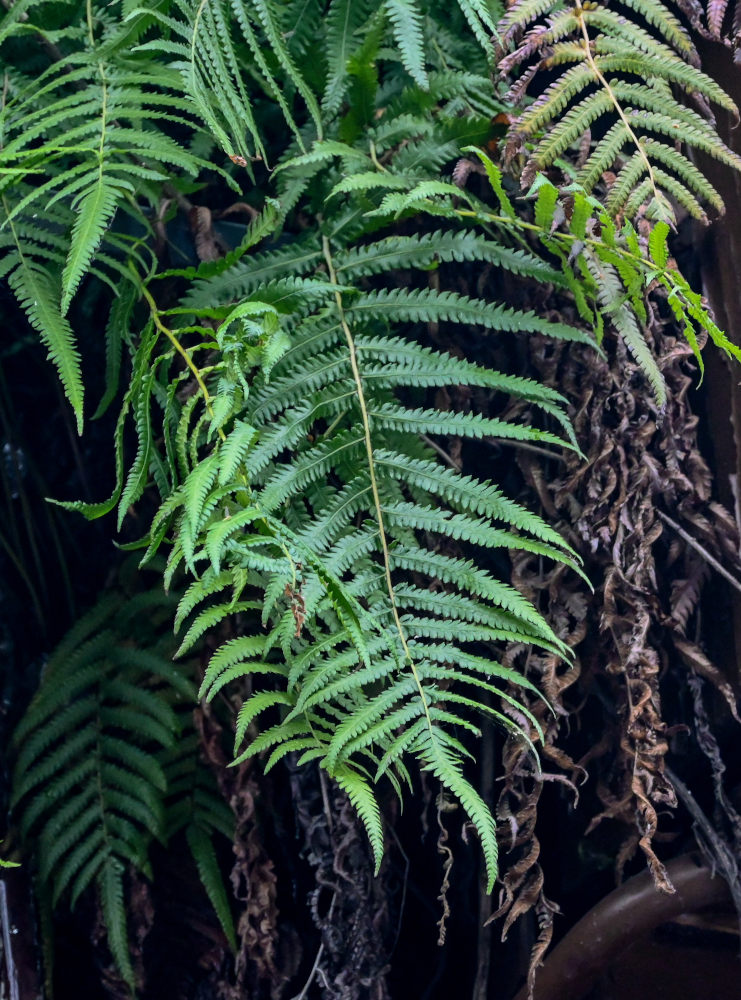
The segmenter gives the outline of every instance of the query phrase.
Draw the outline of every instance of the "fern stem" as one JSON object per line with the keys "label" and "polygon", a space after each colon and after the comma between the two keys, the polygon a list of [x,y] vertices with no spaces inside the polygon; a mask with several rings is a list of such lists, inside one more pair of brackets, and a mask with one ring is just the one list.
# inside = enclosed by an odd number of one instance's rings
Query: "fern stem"
{"label": "fern stem", "polygon": [[88,32],[88,36],[90,47],[93,48],[94,46],[93,18],[92,11],[92,4],[91,0],[86,0],[86,17]]}
{"label": "fern stem", "polygon": [[195,82],[195,71],[197,58],[196,49],[199,28],[204,9],[209,0],[201,0],[194,17],[190,42],[190,59],[189,61],[191,83],[194,93],[196,89]]}
{"label": "fern stem", "polygon": [[[573,233],[558,231],[551,233],[544,227],[517,217],[474,210],[455,208],[455,214],[462,219],[469,218],[511,228],[515,226],[520,229],[535,233],[550,240],[557,240],[572,245],[576,243],[591,247],[597,250],[605,250],[605,243],[598,238],[586,236],[579,237]],[[620,257],[627,261],[643,266],[658,278],[672,280],[672,267],[661,268],[650,258],[621,247],[616,243],[609,246],[610,253]]]}
{"label": "fern stem", "polygon": [[623,123],[643,162],[654,193],[657,204],[661,206],[661,197],[651,163],[640,140],[633,129],[621,105],[609,83],[598,67],[592,54],[591,41],[586,23],[583,16],[584,12],[580,2],[575,4],[575,13],[578,20],[584,43],[585,59],[590,69],[611,100],[617,114]]}
{"label": "fern stem", "polygon": [[[390,601],[394,621],[406,660],[411,670],[423,704],[427,726],[432,738],[433,730],[428,704],[417,669],[408,646],[408,642],[398,609],[391,573],[391,562],[375,468],[370,422],[357,356],[355,344],[344,310],[341,293],[336,289],[334,296],[342,329],[347,342],[353,378],[355,382],[363,429],[372,495],[379,532],[386,586]],[[335,287],[339,284],[333,262],[329,242],[326,236],[322,236],[322,245],[324,258],[327,265],[330,281]]]}
{"label": "fern stem", "polygon": [[371,160],[375,167],[380,171],[384,173],[389,173],[388,169],[382,165],[378,158],[376,149],[374,141],[370,141],[369,146],[369,151]]}
{"label": "fern stem", "polygon": [[[213,419],[214,415],[211,403],[211,396],[199,370],[192,360],[189,354],[172,331],[162,323],[156,302],[146,286],[142,284],[140,287],[143,295],[149,306],[153,321],[157,330],[164,334],[184,360],[188,368],[192,373],[203,396],[207,413]],[[226,440],[226,436],[221,426],[218,430],[218,434],[222,442]]]}

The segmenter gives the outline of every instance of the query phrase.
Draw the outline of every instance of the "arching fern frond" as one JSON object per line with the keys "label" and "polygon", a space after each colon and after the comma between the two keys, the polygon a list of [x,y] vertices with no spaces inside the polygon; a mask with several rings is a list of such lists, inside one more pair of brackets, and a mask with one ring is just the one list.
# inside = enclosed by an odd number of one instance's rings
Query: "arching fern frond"
{"label": "arching fern frond", "polygon": [[[5,260],[0,267],[16,297],[47,350],[49,359],[56,367],[63,389],[73,409],[79,432],[82,428],[83,408],[83,389],[79,356],[72,327],[60,308],[61,284],[58,274],[48,268],[49,258],[56,258],[57,266],[61,266],[64,258],[60,239],[56,233],[41,226],[30,227],[19,219],[9,223],[6,230],[0,230],[0,247],[5,253]],[[3,195],[3,206],[7,215],[8,201]]]}
{"label": "arching fern frond", "polygon": [[[111,231],[115,213],[125,211],[145,233],[150,225],[136,198],[147,198],[152,182],[163,182],[178,171],[194,176],[208,164],[172,138],[166,131],[173,124],[193,130],[197,124],[189,103],[179,92],[177,73],[132,57],[126,48],[127,30],[103,17],[97,18],[89,4],[85,21],[73,24],[66,33],[67,52],[37,76],[26,78],[17,71],[9,75],[0,111],[2,141],[0,247],[5,253],[2,271],[48,350],[76,416],[78,427],[82,426],[83,395],[74,336],[66,316],[84,275],[91,273],[111,286],[131,276],[121,259],[126,253],[139,260],[138,241]],[[20,32],[35,31],[33,23],[10,20],[6,45]]]}
{"label": "arching fern frond", "polygon": [[[678,144],[703,152],[739,170],[741,161],[722,141],[712,125],[711,104],[739,116],[733,100],[701,69],[695,48],[682,24],[662,0],[625,0],[618,5],[545,2],[534,4],[529,0],[515,0],[499,24],[503,47],[499,67],[505,77],[519,69],[521,75],[512,84],[508,98],[522,110],[511,127],[509,152],[529,145],[523,183],[529,186],[537,171],[548,169],[581,140],[585,150],[593,129],[597,136],[576,172],[576,182],[590,192],[610,169],[618,176],[611,184],[607,205],[612,214],[632,218],[642,211],[652,218],[672,221],[675,203],[696,218],[705,219],[703,200],[719,210],[723,206],[719,195]],[[547,73],[554,76],[531,104],[522,108],[525,91]],[[696,104],[700,113],[688,108],[676,96],[677,91]]]}
{"label": "arching fern frond", "polygon": [[[255,685],[236,719],[236,759],[269,751],[269,767],[292,749],[320,764],[347,789],[367,828],[378,862],[382,843],[371,778],[381,765],[399,791],[408,778],[408,752],[446,781],[480,825],[491,882],[495,876],[492,822],[459,771],[463,747],[456,733],[475,732],[476,690],[509,702],[495,681],[502,669],[494,657],[477,659],[477,649],[517,638],[565,655],[565,648],[536,610],[480,562],[519,546],[579,568],[574,552],[543,521],[505,498],[495,486],[439,464],[433,444],[451,434],[463,440],[504,437],[572,448],[562,398],[534,382],[438,351],[423,342],[426,323],[482,324],[504,336],[536,330],[556,336],[587,339],[582,331],[490,302],[474,302],[442,287],[395,289],[382,284],[388,271],[384,258],[402,260],[417,280],[446,260],[474,258],[476,238],[454,218],[438,238],[444,251],[436,259],[428,234],[384,238],[384,217],[364,222],[365,241],[357,247],[352,231],[331,238],[316,231],[293,258],[282,249],[257,252],[254,262],[268,276],[279,261],[287,284],[294,268],[313,298],[260,300],[273,286],[269,280],[229,310],[215,333],[221,357],[209,365],[198,402],[178,407],[173,393],[164,394],[175,411],[165,426],[197,427],[178,486],[156,519],[177,541],[175,550],[196,576],[179,608],[184,653],[213,625],[232,615],[251,624],[212,655],[201,691],[207,698],[249,676]],[[525,398],[542,412],[543,426],[530,427],[481,414],[436,410],[429,393],[445,385],[474,386]],[[491,236],[479,256],[516,272],[559,278],[546,262]],[[190,299],[195,318],[212,310],[205,282]],[[334,160],[329,157],[316,181],[327,194],[335,182]],[[222,399],[230,401],[231,417],[218,426],[203,417],[220,409]],[[284,330],[284,346],[266,362],[264,350]],[[353,286],[364,275],[376,282],[374,290],[358,294]],[[504,711],[487,714],[509,730],[516,728]],[[221,299],[231,267],[227,265],[214,293]],[[251,264],[246,257],[232,266],[248,278]],[[450,691],[449,682],[474,689],[470,696]]]}

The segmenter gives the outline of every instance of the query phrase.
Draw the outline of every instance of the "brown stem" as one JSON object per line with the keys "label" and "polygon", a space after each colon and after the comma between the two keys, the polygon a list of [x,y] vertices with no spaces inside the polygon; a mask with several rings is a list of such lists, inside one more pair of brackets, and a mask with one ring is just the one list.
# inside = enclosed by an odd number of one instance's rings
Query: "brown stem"
{"label": "brown stem", "polygon": [[741,583],[693,537],[680,526],[677,522],[658,509],[656,512],[661,520],[671,527],[682,539],[700,554],[705,561],[728,581],[736,590],[741,591]]}

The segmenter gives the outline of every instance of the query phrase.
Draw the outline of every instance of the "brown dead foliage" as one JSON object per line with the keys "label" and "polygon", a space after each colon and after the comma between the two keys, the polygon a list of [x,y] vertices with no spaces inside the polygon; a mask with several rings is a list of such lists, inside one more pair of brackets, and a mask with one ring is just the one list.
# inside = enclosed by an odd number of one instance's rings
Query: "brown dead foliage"
{"label": "brown dead foliage", "polygon": [[235,815],[236,826],[233,850],[235,858],[230,877],[234,897],[241,907],[237,928],[238,951],[235,964],[235,981],[222,992],[224,1000],[235,1000],[255,994],[257,982],[269,982],[279,995],[279,984],[285,981],[278,971],[276,964],[278,936],[277,878],[272,860],[266,851],[258,805],[260,790],[251,761],[230,768],[223,749],[222,729],[210,707],[204,704],[195,714],[206,758],[213,767],[222,793]]}
{"label": "brown dead foliage", "polygon": [[[534,556],[519,553],[514,560],[512,581],[542,611],[575,655],[571,667],[544,653],[511,646],[508,655],[545,692],[556,716],[531,699],[529,705],[545,729],[544,768],[553,768],[576,789],[582,768],[595,780],[602,808],[593,818],[588,830],[607,819],[619,822],[627,831],[615,865],[617,878],[638,847],[642,850],[658,888],[674,891],[654,847],[661,812],[676,807],[676,792],[665,771],[664,759],[668,750],[667,723],[662,714],[660,679],[664,670],[682,670],[713,682],[736,714],[732,690],[688,631],[712,559],[738,573],[738,533],[731,515],[711,499],[711,475],[697,444],[697,420],[688,403],[688,390],[696,378],[689,347],[654,318],[652,334],[669,389],[669,403],[661,413],[640,371],[621,342],[610,342],[606,360],[584,348],[533,340],[532,362],[540,378],[572,399],[574,428],[587,460],[568,452],[559,461],[524,452],[518,463],[551,522],[559,518],[561,530],[583,558],[594,593],[571,571],[551,569]],[[535,815],[544,781],[556,775],[539,774],[525,747],[510,743],[505,750],[505,778],[497,809],[504,848],[509,851],[499,911],[505,935],[516,918],[534,907],[541,929],[533,954],[529,982],[550,938],[554,905],[544,896]],[[598,684],[602,690],[603,738],[577,763],[556,748],[568,725],[575,724],[584,701]]]}
{"label": "brown dead foliage", "polygon": [[[554,654],[513,643],[507,651],[506,661],[524,671],[542,690],[549,704],[518,691],[517,696],[526,702],[541,726],[544,734],[542,770],[528,749],[519,742],[508,740],[503,755],[504,781],[496,809],[502,844],[507,856],[498,908],[489,921],[503,917],[502,936],[504,941],[515,920],[534,909],[538,923],[538,936],[532,952],[528,986],[532,989],[535,972],[552,939],[553,919],[559,908],[544,893],[544,874],[540,864],[540,844],[536,831],[539,801],[545,780],[563,781],[577,800],[577,786],[584,772],[557,744],[560,723],[567,713],[564,703],[565,692],[578,681],[580,670],[578,663],[571,667]],[[528,553],[519,553],[514,557],[512,578],[514,585],[538,607],[547,601],[551,623],[558,636],[572,649],[580,643],[586,632],[587,604],[578,584],[560,566],[545,573],[539,560]],[[537,732],[532,727],[530,737],[537,740]],[[526,720],[518,718],[518,723],[528,725]]]}

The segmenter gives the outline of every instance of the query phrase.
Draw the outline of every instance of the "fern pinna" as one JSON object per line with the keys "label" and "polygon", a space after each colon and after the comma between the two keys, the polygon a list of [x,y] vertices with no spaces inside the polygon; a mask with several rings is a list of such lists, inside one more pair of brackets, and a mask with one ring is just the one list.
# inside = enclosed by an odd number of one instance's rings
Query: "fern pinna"
{"label": "fern pinna", "polygon": [[568,2],[557,0],[515,0],[499,24],[503,49],[498,71],[505,76],[521,71],[507,95],[514,106],[522,106],[524,94],[546,73],[556,75],[520,112],[510,131],[510,155],[523,144],[533,142],[522,181],[529,185],[536,173],[557,164],[575,144],[582,143],[575,181],[590,192],[610,172],[606,203],[611,214],[631,218],[642,212],[653,218],[673,221],[675,204],[698,219],[705,219],[704,203],[722,211],[722,198],[689,156],[689,151],[698,151],[739,170],[741,159],[721,141],[714,127],[711,105],[722,108],[738,118],[736,104],[700,67],[699,58],[688,31],[668,5],[658,0],[626,0],[617,4]]}

